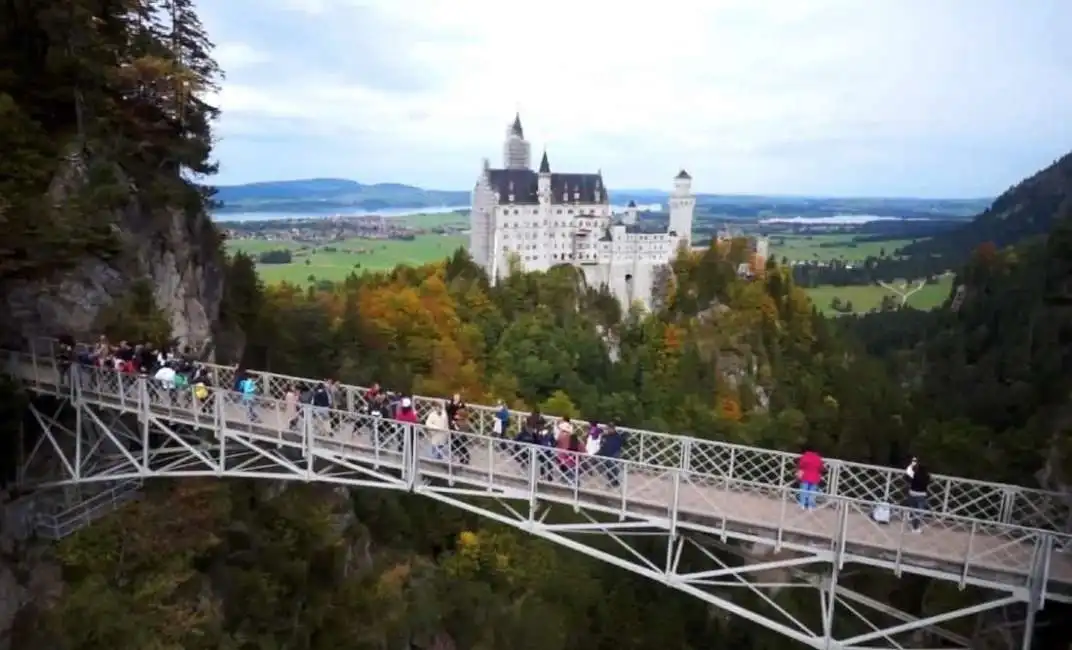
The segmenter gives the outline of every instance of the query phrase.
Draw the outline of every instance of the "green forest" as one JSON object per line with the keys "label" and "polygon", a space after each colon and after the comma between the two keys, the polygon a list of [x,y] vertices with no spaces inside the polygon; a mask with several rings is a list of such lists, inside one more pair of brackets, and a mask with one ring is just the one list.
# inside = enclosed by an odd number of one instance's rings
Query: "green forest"
{"label": "green forest", "polygon": [[[473,403],[502,399],[512,406],[795,452],[808,444],[830,457],[898,467],[915,454],[937,473],[1037,486],[1044,466],[1052,476],[1072,476],[1072,214],[1072,179],[1060,169],[1044,186],[1025,182],[997,200],[1006,218],[944,240],[955,247],[963,302],[926,312],[907,309],[827,320],[785,269],[772,261],[757,279],[739,279],[735,269],[751,257],[747,240],[677,256],[653,311],[624,310],[607,293],[587,287],[572,267],[513,274],[495,287],[462,250],[435,264],[353,276],[330,287],[264,286],[251,258],[238,252],[227,259],[218,332],[240,333],[245,345],[219,354],[248,368],[442,396],[457,392]],[[689,596],[517,531],[411,495],[208,479],[148,484],[144,498],[41,553],[61,567],[61,585],[49,599],[22,609],[11,634],[12,647],[29,650],[334,650],[345,648],[377,650],[782,649],[790,642]],[[144,205],[177,207],[200,229],[212,199],[212,122],[218,112],[202,98],[222,80],[190,0],[77,0],[59,5],[15,0],[0,5],[0,261],[0,289],[8,282],[74,268],[86,256],[118,255],[116,194],[133,186]],[[845,580],[910,613],[933,613],[976,596],[926,578],[859,571]],[[157,339],[169,328],[161,313],[140,293],[116,304],[99,328],[115,340]],[[49,186],[72,152],[88,161],[86,191],[57,201]],[[1067,611],[1050,604],[1038,648],[1068,637]],[[1049,233],[1016,238],[1020,218],[1048,225]],[[814,621],[793,591],[778,595],[781,605]],[[920,255],[948,254],[933,240]]]}

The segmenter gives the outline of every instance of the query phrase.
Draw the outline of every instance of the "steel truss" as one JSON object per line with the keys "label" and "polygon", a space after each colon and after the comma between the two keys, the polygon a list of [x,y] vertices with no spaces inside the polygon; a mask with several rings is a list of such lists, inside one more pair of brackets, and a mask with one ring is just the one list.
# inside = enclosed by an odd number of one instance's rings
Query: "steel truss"
{"label": "steel truss", "polygon": [[[943,624],[995,611],[1002,612],[1023,603],[1015,594],[1001,594],[976,604],[922,619],[841,585],[839,579],[845,569],[843,544],[809,553],[778,554],[780,558],[764,561],[731,541],[685,529],[669,530],[660,523],[627,516],[608,519],[605,513],[529,500],[528,494],[490,491],[452,486],[446,481],[425,479],[414,491],[457,508],[472,512],[661,583],[814,649],[837,650],[977,648],[977,640],[943,628]],[[817,606],[808,617],[791,612],[776,596],[785,589],[810,590],[816,597]],[[1025,630],[1023,643],[1007,647],[1030,649],[1031,633]],[[851,636],[836,638],[839,628],[860,630]],[[737,592],[751,597],[747,606],[732,599]],[[571,515],[572,523],[552,523],[564,514]],[[653,540],[662,549],[657,560],[652,557]],[[729,557],[744,561],[735,565]],[[529,501],[519,508],[518,501]]]}
{"label": "steel truss", "polygon": [[[312,481],[356,487],[407,489],[406,481],[388,468],[369,468],[323,449],[307,449],[300,436],[275,438],[251,431],[242,431],[227,427],[220,430],[169,423],[143,409],[137,413],[124,412],[66,397],[53,400],[37,400],[29,406],[32,417],[40,427],[41,434],[29,449],[20,466],[19,482],[25,486],[38,488],[160,478],[217,477]],[[73,414],[74,427],[65,424],[63,416]]]}
{"label": "steel truss", "polygon": [[[131,401],[112,404],[81,398],[79,388],[39,398],[30,405],[30,415],[41,432],[29,447],[19,473],[24,485],[38,487],[102,485],[153,478],[226,477],[313,481],[349,486],[407,490],[480,515],[653,580],[810,647],[831,650],[861,650],[879,648],[922,650],[943,647],[978,647],[974,641],[942,627],[950,621],[991,612],[1003,613],[1024,604],[1023,590],[1014,588],[990,600],[934,616],[919,619],[847,588],[841,581],[847,564],[856,557],[846,551],[847,508],[840,511],[839,532],[809,552],[783,550],[776,541],[759,536],[747,541],[760,545],[774,543],[774,558],[755,557],[729,538],[679,525],[676,515],[647,518],[620,510],[576,501],[564,501],[537,489],[537,463],[530,461],[528,480],[509,486],[482,485],[453,464],[431,463],[420,452],[415,432],[393,440],[390,454],[357,458],[316,439],[312,411],[306,410],[300,431],[271,434],[265,426],[243,425],[223,417],[225,403],[215,401],[203,420],[177,424],[150,407],[155,403],[143,394]],[[1035,613],[1044,606],[1043,579],[1031,586],[1021,648],[1030,649]],[[811,612],[795,612],[777,597],[785,589],[808,590],[816,596]],[[1033,573],[1044,575],[1041,564]]]}

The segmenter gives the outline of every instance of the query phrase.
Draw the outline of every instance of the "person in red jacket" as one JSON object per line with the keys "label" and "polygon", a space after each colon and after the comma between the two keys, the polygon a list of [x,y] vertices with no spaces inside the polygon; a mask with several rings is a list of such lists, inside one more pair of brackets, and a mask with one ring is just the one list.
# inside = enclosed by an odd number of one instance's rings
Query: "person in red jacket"
{"label": "person in red jacket", "polygon": [[412,403],[411,397],[403,397],[396,411],[395,420],[407,423],[414,424],[419,423],[419,417]]}
{"label": "person in red jacket", "polygon": [[800,490],[798,500],[801,506],[807,510],[816,509],[816,499],[822,478],[823,464],[822,458],[810,445],[806,445],[804,451],[799,460],[797,476]]}

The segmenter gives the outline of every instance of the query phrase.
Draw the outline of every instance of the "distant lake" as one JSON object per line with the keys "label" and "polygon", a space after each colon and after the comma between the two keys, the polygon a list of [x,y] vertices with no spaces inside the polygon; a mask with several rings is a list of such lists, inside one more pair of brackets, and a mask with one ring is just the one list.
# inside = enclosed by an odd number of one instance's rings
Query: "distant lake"
{"label": "distant lake", "polygon": [[[418,214],[442,214],[462,210],[469,211],[470,205],[448,206],[417,208],[400,208],[369,211],[355,208],[351,209],[338,206],[327,206],[322,209],[307,209],[300,211],[225,211],[211,214],[214,220],[220,222],[238,222],[328,218],[336,216],[357,216],[380,215],[387,217],[406,216]],[[661,211],[664,207],[658,203],[638,206],[639,211]],[[611,211],[617,214],[626,211],[626,206],[611,205]]]}
{"label": "distant lake", "polygon": [[338,206],[330,206],[320,210],[286,211],[279,212],[265,211],[225,211],[211,214],[215,221],[235,222],[330,218],[336,216],[357,216],[380,215],[388,217],[405,216],[417,214],[442,214],[462,210],[468,210],[469,206],[450,206],[415,208],[403,208],[368,211],[355,208],[351,209]]}

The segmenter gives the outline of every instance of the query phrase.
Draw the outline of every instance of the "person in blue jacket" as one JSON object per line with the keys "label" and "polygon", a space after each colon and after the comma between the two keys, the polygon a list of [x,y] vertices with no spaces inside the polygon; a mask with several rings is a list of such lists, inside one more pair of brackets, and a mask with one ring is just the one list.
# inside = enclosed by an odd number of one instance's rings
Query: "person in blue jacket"
{"label": "person in blue jacket", "polygon": [[626,441],[626,433],[619,432],[614,424],[611,424],[604,429],[598,451],[598,455],[606,459],[603,463],[605,475],[611,487],[619,487],[621,464],[620,459],[623,447]]}
{"label": "person in blue jacket", "polygon": [[255,398],[257,391],[257,386],[255,380],[248,374],[244,374],[238,383],[238,389],[241,394],[242,401],[247,411],[249,421],[254,423],[259,422],[259,418],[256,412],[256,405]]}

